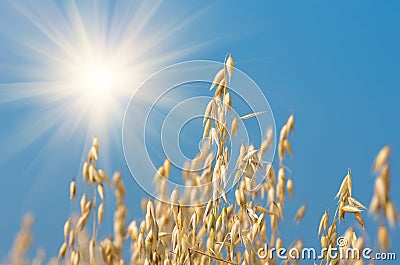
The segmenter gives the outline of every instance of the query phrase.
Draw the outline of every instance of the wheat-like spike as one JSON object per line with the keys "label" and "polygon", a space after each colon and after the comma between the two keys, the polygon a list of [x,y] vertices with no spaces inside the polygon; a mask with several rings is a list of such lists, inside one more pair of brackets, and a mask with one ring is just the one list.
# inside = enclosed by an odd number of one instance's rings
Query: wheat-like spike
{"label": "wheat-like spike", "polygon": [[301,206],[296,213],[295,218],[296,223],[299,223],[303,218],[306,211],[307,206],[305,204]]}
{"label": "wheat-like spike", "polygon": [[244,120],[249,119],[256,116],[263,114],[265,112],[255,112],[253,113],[252,113],[239,117],[239,120]]}
{"label": "wheat-like spike", "polygon": [[74,199],[72,198],[76,199],[76,184],[75,180],[72,180],[70,184],[70,200]]}

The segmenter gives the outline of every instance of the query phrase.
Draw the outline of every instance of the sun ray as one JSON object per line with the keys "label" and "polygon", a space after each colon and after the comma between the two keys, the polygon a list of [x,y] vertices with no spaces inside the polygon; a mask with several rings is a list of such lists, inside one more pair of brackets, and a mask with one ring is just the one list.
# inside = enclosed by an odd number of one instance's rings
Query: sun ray
{"label": "sun ray", "polygon": [[[0,140],[0,147],[11,151],[0,159],[1,165],[21,153],[43,137],[49,137],[32,164],[45,160],[49,164],[60,163],[55,156],[43,158],[53,151],[53,147],[57,146],[62,150],[72,145],[78,145],[81,152],[86,151],[91,143],[92,136],[97,136],[101,139],[105,163],[112,163],[108,151],[120,148],[122,155],[121,134],[122,121],[125,108],[135,88],[151,74],[189,54],[199,51],[219,39],[210,39],[188,45],[182,44],[180,33],[202,16],[207,13],[208,7],[197,9],[191,14],[177,12],[167,23],[156,19],[163,5],[161,1],[154,5],[144,1],[139,3],[134,2],[122,3],[118,2],[107,4],[105,0],[94,3],[73,1],[63,2],[46,1],[46,5],[40,6],[30,3],[17,1],[9,3],[13,9],[8,13],[14,15],[25,29],[18,31],[4,30],[3,34],[8,33],[20,48],[15,56],[20,56],[19,66],[15,69],[7,68],[8,73],[17,73],[18,77],[12,82],[6,81],[0,82],[0,103],[3,108],[11,105],[31,108],[31,113],[17,119],[12,129],[6,131],[7,141]],[[47,175],[37,180],[46,184]],[[85,153],[80,154],[82,164],[85,158]],[[41,189],[37,181],[36,189]],[[80,172],[71,172],[72,176]],[[111,164],[106,166],[115,167]]]}

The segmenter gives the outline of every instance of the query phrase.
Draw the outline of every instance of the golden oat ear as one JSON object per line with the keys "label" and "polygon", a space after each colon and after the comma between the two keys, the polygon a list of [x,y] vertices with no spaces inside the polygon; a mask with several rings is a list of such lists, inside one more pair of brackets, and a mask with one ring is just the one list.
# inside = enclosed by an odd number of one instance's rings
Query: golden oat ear
{"label": "golden oat ear", "polygon": [[390,188],[390,168],[389,161],[391,150],[390,146],[384,146],[378,153],[373,163],[373,169],[377,176],[375,180],[374,191],[370,204],[369,208],[369,212],[375,216],[375,220],[379,215],[382,217],[381,224],[378,230],[377,240],[379,244],[382,251],[386,252],[389,248],[391,244],[390,235],[384,221],[388,221],[387,222],[391,228],[394,228],[396,223],[399,222],[399,215],[395,205],[391,199]]}
{"label": "golden oat ear", "polygon": [[104,215],[104,202],[101,202],[99,206],[98,207],[98,215],[97,217],[98,221],[98,225],[101,225]]}
{"label": "golden oat ear", "polygon": [[322,215],[320,222],[318,232],[318,238],[323,230],[326,234],[327,230],[329,221],[329,218],[328,211],[324,211],[326,212]]}
{"label": "golden oat ear", "polygon": [[388,230],[387,229],[384,225],[381,225],[378,230],[378,241],[380,245],[381,249],[383,252],[387,252],[391,244],[391,242]]}
{"label": "golden oat ear", "polygon": [[70,183],[70,189],[69,187],[70,195],[70,199],[72,202],[72,199],[76,200],[76,183],[74,178]]}
{"label": "golden oat ear", "polygon": [[299,224],[300,222],[303,218],[305,214],[307,206],[305,204],[301,206],[296,213],[295,218],[296,223]]}
{"label": "golden oat ear", "polygon": [[224,68],[220,70],[219,70],[215,76],[210,88],[210,92],[215,86],[217,86],[222,82],[225,77],[225,68]]}
{"label": "golden oat ear", "polygon": [[375,171],[382,170],[384,166],[388,164],[388,159],[390,155],[391,150],[390,146],[384,146],[379,152],[375,159],[373,166],[373,170]]}
{"label": "golden oat ear", "polygon": [[234,66],[234,61],[232,55],[233,54],[229,54],[228,58],[226,60],[226,64],[225,62],[226,67],[229,80],[231,79]]}

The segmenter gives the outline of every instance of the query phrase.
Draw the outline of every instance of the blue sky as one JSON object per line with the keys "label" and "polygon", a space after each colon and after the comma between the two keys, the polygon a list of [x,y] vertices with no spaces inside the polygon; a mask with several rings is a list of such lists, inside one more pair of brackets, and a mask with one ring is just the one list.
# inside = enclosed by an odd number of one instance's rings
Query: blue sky
{"label": "blue sky", "polygon": [[[99,28],[107,32],[104,46],[111,50],[132,35],[136,25],[144,27],[127,47],[127,54],[140,53],[125,61],[136,85],[155,71],[172,63],[195,59],[222,60],[228,51],[233,54],[238,68],[251,76],[263,91],[269,101],[278,129],[282,126],[290,114],[295,114],[296,126],[293,142],[294,159],[288,161],[295,184],[294,202],[287,205],[288,217],[305,201],[309,207],[303,223],[295,229],[290,217],[283,223],[284,243],[299,235],[307,245],[316,245],[318,241],[316,234],[320,216],[328,206],[333,211],[335,206],[334,197],[348,168],[352,168],[354,196],[368,206],[373,192],[374,176],[371,169],[375,155],[386,143],[392,146],[392,200],[400,207],[400,196],[394,188],[400,186],[400,130],[398,105],[400,81],[400,34],[400,3],[396,1],[290,1],[284,4],[274,1],[253,2],[249,4],[226,1],[205,4],[194,1],[160,3],[151,16],[145,17],[157,2],[147,2],[143,7],[146,12],[138,12],[140,5],[113,1],[94,12],[92,4],[77,4],[77,9],[86,25],[90,42],[96,43]],[[145,195],[131,178],[123,157],[120,135],[121,116],[133,87],[119,95],[111,132],[95,132],[92,126],[85,127],[86,117],[75,127],[75,114],[80,112],[79,105],[64,100],[64,92],[58,92],[64,74],[55,70],[57,63],[42,51],[58,55],[59,48],[36,25],[50,25],[46,29],[68,42],[78,37],[67,19],[60,19],[53,11],[58,10],[62,14],[69,14],[71,6],[62,2],[46,1],[40,6],[18,2],[16,4],[0,3],[0,175],[2,182],[0,189],[0,258],[5,256],[18,229],[23,212],[35,213],[35,247],[42,246],[53,256],[62,240],[61,226],[71,210],[68,199],[68,184],[72,177],[78,174],[92,134],[97,133],[105,144],[101,148],[109,155],[100,161],[109,173],[121,169],[128,191],[127,201],[131,217],[140,216],[138,209],[139,199]],[[393,250],[400,254],[400,231],[392,230]],[[376,226],[371,217],[366,215],[366,223],[373,245]],[[128,28],[127,23],[136,18],[133,28]],[[162,37],[166,37],[154,47],[150,45]],[[111,217],[104,222],[111,229]],[[352,224],[354,220],[349,218],[343,226]],[[105,27],[97,27],[95,22],[103,22]],[[140,74],[134,71],[141,67]]]}

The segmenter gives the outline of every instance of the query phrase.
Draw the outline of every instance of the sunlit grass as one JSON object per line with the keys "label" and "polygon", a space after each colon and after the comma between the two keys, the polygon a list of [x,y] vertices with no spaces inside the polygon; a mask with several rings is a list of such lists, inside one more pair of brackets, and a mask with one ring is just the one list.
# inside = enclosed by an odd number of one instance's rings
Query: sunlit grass
{"label": "sunlit grass", "polygon": [[[231,100],[228,87],[231,74],[228,67],[233,67],[233,60],[230,56],[215,83],[214,95],[205,111],[204,129],[203,136],[218,146],[218,150],[199,157],[205,169],[182,171],[185,185],[205,185],[202,194],[190,194],[190,207],[176,189],[170,194],[166,194],[165,180],[169,178],[171,165],[168,159],[160,166],[153,180],[159,191],[158,198],[142,200],[141,205],[144,215],[142,219],[127,220],[128,209],[124,200],[126,192],[120,173],[115,173],[110,179],[97,163],[100,153],[99,138],[94,139],[81,173],[86,187],[81,187],[73,180],[69,188],[71,203],[77,203],[80,209],[78,213],[69,215],[64,225],[60,224],[60,234],[64,233],[64,242],[53,242],[61,245],[58,257],[50,260],[50,264],[62,263],[69,264],[249,264],[309,263],[314,261],[302,261],[298,255],[281,261],[271,252],[271,247],[293,249],[300,253],[306,245],[298,238],[282,240],[281,227],[285,225],[296,225],[290,221],[283,224],[283,218],[300,222],[307,213],[305,204],[292,216],[285,211],[285,205],[291,203],[296,184],[287,174],[285,163],[288,154],[293,155],[291,144],[295,125],[294,115],[290,116],[280,131],[278,146],[278,164],[274,167],[264,166],[263,156],[270,147],[273,135],[270,131],[259,147],[242,145],[238,157],[229,157],[228,128],[232,137],[236,133],[238,120],[255,118],[261,113],[253,113],[228,121],[224,115],[236,106]],[[341,222],[352,214],[358,222],[358,226],[364,229],[364,213],[367,208],[353,196],[352,176],[350,169],[337,190],[338,209],[321,210],[320,226],[308,230],[320,238],[321,248],[331,249],[336,248],[339,242],[348,242],[339,249],[353,248],[361,251],[368,246],[363,235],[356,233],[354,227]],[[390,147],[385,147],[378,154],[373,167],[378,176],[369,210],[379,218],[378,240],[381,251],[388,251],[390,247],[390,236],[386,226],[394,226],[399,220],[398,213],[390,197],[390,169],[389,165]],[[15,240],[9,259],[12,264],[28,264],[25,255],[32,241],[30,230],[32,219],[28,216],[24,221],[22,230]],[[331,257],[327,251],[317,263],[324,264],[366,264],[370,261],[360,258]],[[226,194],[226,170],[229,163],[236,163],[235,173],[236,183],[233,197]],[[98,233],[105,215],[114,216],[113,233],[109,237],[99,238]],[[104,188],[107,184],[113,189],[116,203],[114,210],[104,208]],[[266,176],[263,182],[256,186],[253,178],[260,170]],[[197,204],[205,196],[210,198],[206,204]],[[345,231],[343,235],[338,234],[338,226],[344,227]],[[327,194],[326,199],[334,198],[334,194]],[[262,250],[268,244],[270,250]],[[35,264],[41,264],[39,256]],[[125,254],[128,247],[129,258]],[[377,228],[368,228],[367,232]],[[90,73],[89,80],[93,81]]]}

